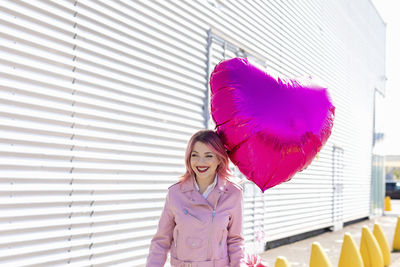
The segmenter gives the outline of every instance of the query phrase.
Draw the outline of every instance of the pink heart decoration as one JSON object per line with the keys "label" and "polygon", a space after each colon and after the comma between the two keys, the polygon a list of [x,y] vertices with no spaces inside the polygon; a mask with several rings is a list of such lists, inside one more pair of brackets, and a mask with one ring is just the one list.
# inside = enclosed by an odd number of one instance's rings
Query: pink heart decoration
{"label": "pink heart decoration", "polygon": [[299,171],[304,170],[312,161],[330,136],[333,125],[335,108],[332,103],[327,89],[314,84],[303,84],[295,80],[275,79],[267,73],[250,64],[246,58],[234,58],[223,61],[216,65],[210,77],[211,97],[211,114],[216,126],[216,130],[225,145],[231,160],[247,178],[255,183],[263,192],[267,189],[289,180]]}

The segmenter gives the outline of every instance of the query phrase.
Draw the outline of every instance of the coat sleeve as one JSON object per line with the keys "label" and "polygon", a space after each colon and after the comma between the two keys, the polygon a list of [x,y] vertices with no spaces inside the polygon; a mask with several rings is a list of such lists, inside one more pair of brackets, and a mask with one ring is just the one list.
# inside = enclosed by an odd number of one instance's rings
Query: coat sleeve
{"label": "coat sleeve", "polygon": [[171,210],[170,204],[170,197],[171,191],[169,190],[167,194],[165,204],[161,216],[159,220],[157,231],[151,241],[149,252],[147,259],[146,267],[157,267],[164,266],[167,258],[168,253],[170,249],[173,236],[173,231],[175,224],[174,216]]}
{"label": "coat sleeve", "polygon": [[241,267],[246,266],[244,256],[244,239],[242,235],[242,229],[243,197],[243,193],[240,189],[240,192],[234,212],[232,212],[230,220],[228,224],[228,231],[227,242],[228,252],[230,263],[230,267]]}

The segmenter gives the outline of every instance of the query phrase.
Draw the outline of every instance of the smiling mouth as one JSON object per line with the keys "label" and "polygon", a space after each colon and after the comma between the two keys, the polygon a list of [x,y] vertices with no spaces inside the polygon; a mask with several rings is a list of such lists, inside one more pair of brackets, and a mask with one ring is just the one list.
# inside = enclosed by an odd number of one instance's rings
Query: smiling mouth
{"label": "smiling mouth", "polygon": [[202,173],[206,172],[209,168],[210,167],[196,167],[197,170],[201,173]]}

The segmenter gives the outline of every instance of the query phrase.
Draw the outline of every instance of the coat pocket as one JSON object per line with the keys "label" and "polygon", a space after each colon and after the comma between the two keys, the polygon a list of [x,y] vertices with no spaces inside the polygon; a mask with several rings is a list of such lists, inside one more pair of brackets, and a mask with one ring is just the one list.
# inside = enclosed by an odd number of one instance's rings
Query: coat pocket
{"label": "coat pocket", "polygon": [[177,256],[178,243],[179,231],[177,227],[176,226],[173,232],[173,241],[171,249],[171,256],[175,257],[175,259],[178,255]]}
{"label": "coat pocket", "polygon": [[177,228],[175,228],[174,231],[173,235],[174,245],[175,249],[177,246],[177,241],[179,232]]}
{"label": "coat pocket", "polygon": [[221,258],[225,258],[227,255],[227,230],[225,229],[221,229],[219,232],[219,236],[217,242],[218,240],[218,245],[219,257]]}
{"label": "coat pocket", "polygon": [[226,244],[226,239],[225,235],[226,229],[221,229],[220,232],[218,243],[218,245],[221,247],[225,241]]}

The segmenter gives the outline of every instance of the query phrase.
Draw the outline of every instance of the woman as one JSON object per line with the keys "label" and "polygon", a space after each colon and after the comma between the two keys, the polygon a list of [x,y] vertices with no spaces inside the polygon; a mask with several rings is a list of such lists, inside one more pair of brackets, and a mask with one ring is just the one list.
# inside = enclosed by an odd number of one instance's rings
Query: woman
{"label": "woman", "polygon": [[229,176],[228,156],[224,146],[218,135],[212,130],[201,130],[193,135],[189,141],[185,155],[186,173],[182,176],[180,181],[169,188],[164,208],[158,225],[158,229],[151,242],[149,254],[147,260],[147,267],[157,267],[164,266],[169,250],[170,252],[171,266],[178,267],[206,267],[247,266],[244,261],[244,252],[242,232],[242,191],[239,185],[232,182]]}

